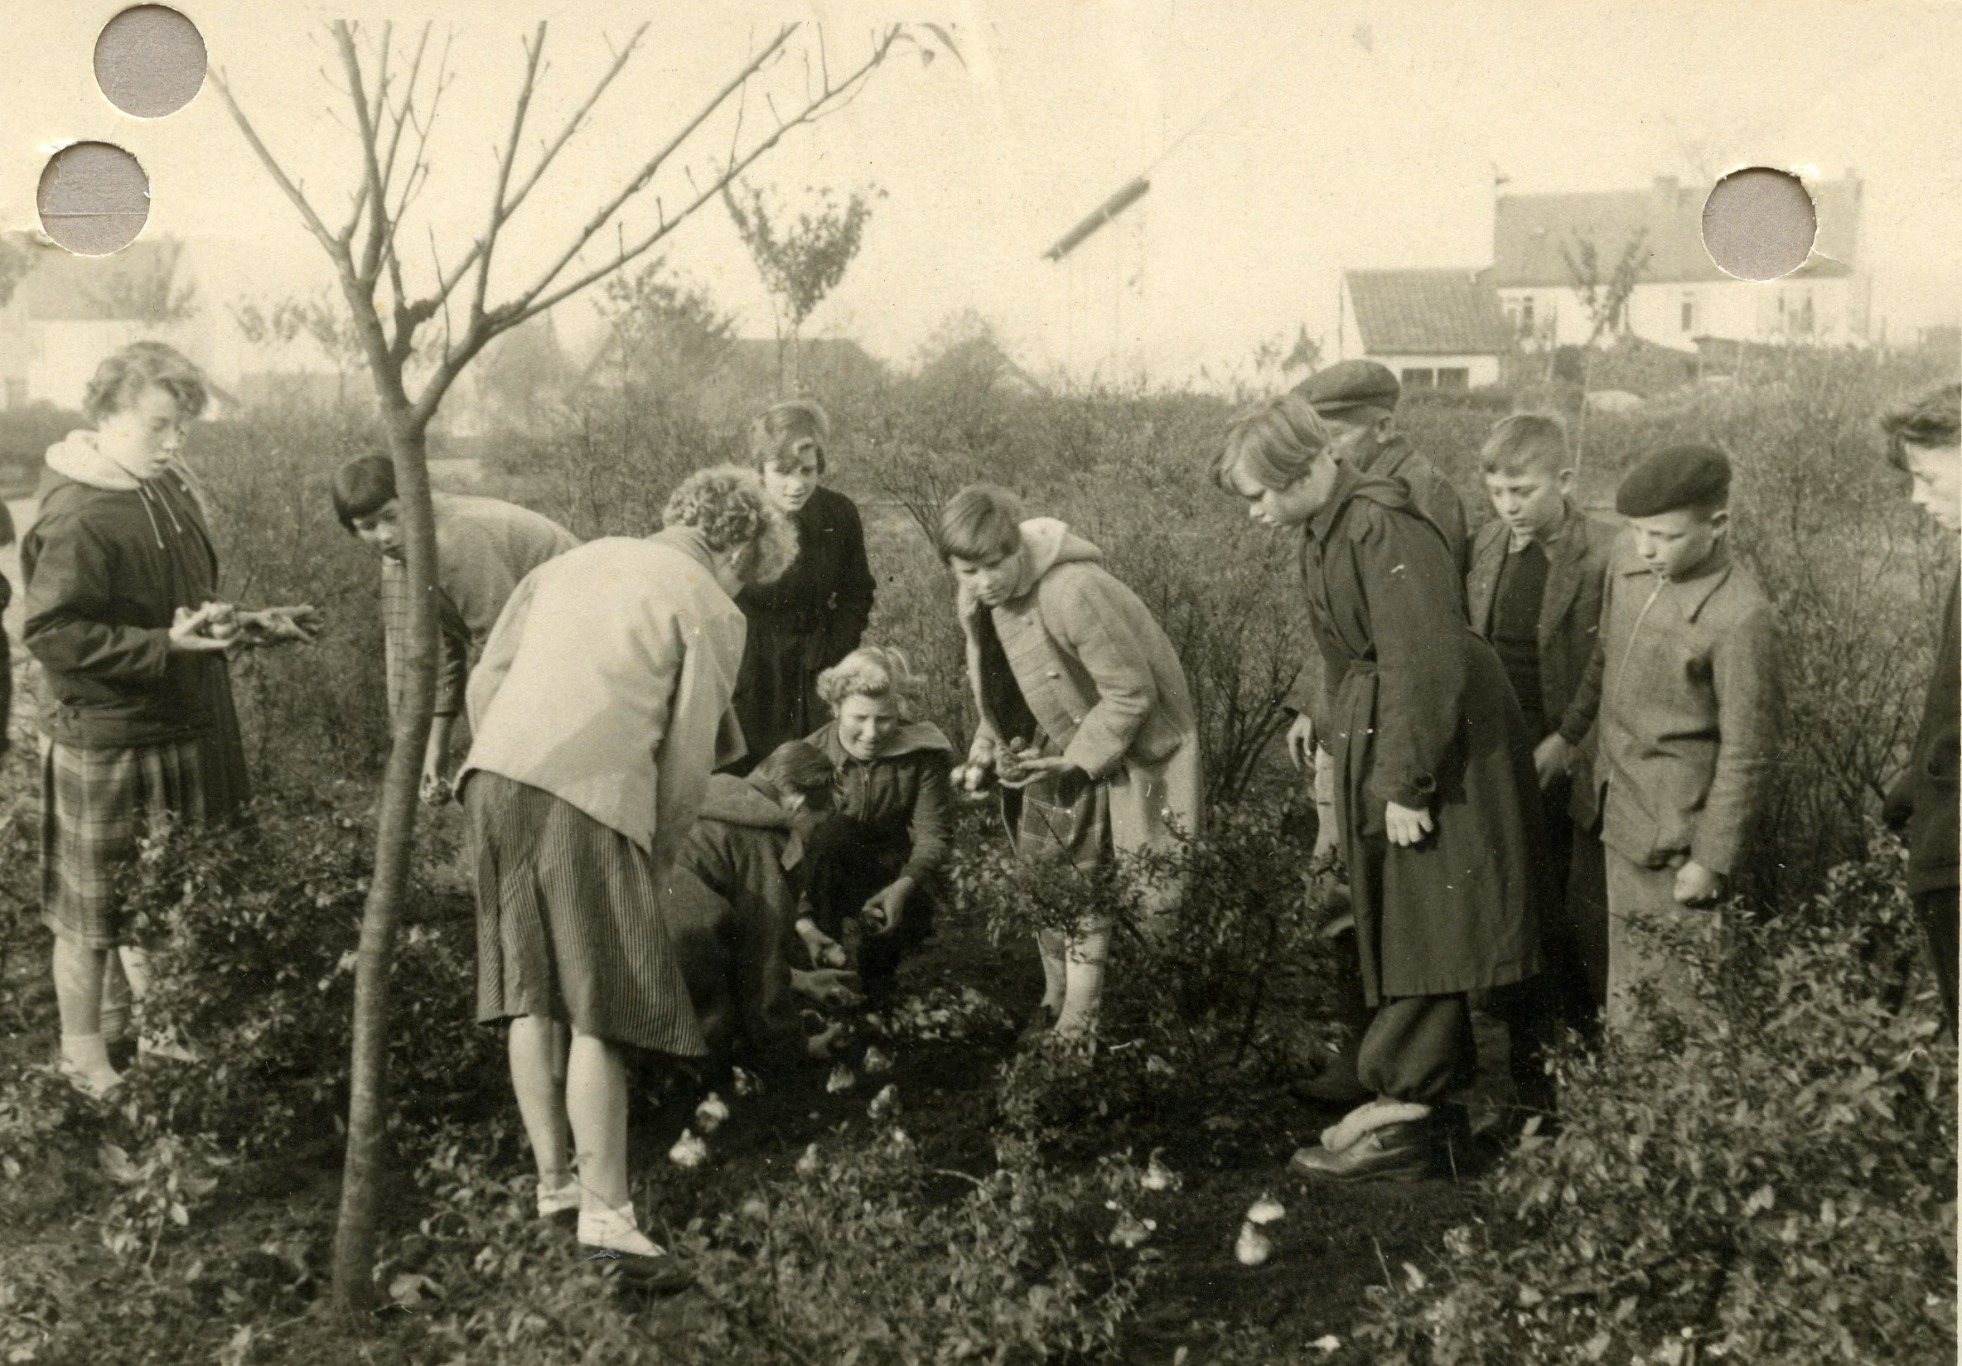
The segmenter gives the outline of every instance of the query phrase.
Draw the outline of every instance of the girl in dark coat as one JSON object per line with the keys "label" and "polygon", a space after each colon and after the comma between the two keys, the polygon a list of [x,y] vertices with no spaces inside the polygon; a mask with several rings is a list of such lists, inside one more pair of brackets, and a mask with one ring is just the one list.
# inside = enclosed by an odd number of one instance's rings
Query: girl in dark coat
{"label": "girl in dark coat", "polygon": [[207,402],[203,377],[191,362],[164,343],[138,342],[104,360],[88,387],[83,410],[96,426],[71,433],[48,451],[35,520],[22,543],[26,645],[43,668],[43,920],[54,933],[53,972],[61,1020],[61,1066],[81,1089],[100,1096],[120,1080],[109,1051],[127,1022],[127,995],[142,996],[145,983],[144,956],[125,942],[124,875],[137,859],[140,840],[167,820],[222,821],[237,813],[247,798],[246,767],[227,673],[227,656],[244,646],[311,637],[315,615],[310,607],[248,611],[218,601],[218,565],[201,492],[179,457],[187,429]]}
{"label": "girl in dark coat", "polygon": [[804,737],[823,723],[824,715],[815,691],[816,676],[856,648],[872,608],[876,584],[868,567],[859,512],[849,498],[823,486],[829,423],[821,407],[806,399],[775,404],[753,422],[749,435],[751,452],[768,494],[795,523],[799,542],[798,559],[777,583],[746,588],[737,600],[748,622],[748,635],[734,701],[749,752],[743,771],[783,742]]}
{"label": "girl in dark coat", "polygon": [[818,693],[835,718],[808,739],[838,770],[835,815],[813,834],[808,897],[818,938],[807,938],[818,962],[839,962],[829,945],[849,918],[858,917],[867,932],[860,943],[857,967],[874,1006],[888,1002],[900,958],[929,937],[951,839],[951,744],[935,725],[914,718],[911,707],[920,685],[901,651],[873,646],[857,649],[818,677]]}
{"label": "girl in dark coat", "polygon": [[1517,983],[1538,972],[1537,923],[1545,867],[1530,735],[1497,656],[1468,628],[1456,569],[1441,532],[1412,506],[1405,484],[1366,475],[1332,458],[1327,430],[1304,399],[1289,395],[1262,404],[1234,421],[1214,475],[1221,486],[1247,500],[1254,519],[1277,528],[1304,528],[1300,570],[1324,670],[1316,729],[1328,738],[1335,758],[1339,839],[1349,870],[1365,994],[1376,1012],[1362,1042],[1357,1074],[1377,1096],[1324,1133],[1322,1146],[1298,1151],[1293,1166],[1307,1175],[1355,1179],[1421,1176],[1430,1162],[1431,1105],[1468,1078],[1472,1050],[1465,992]]}

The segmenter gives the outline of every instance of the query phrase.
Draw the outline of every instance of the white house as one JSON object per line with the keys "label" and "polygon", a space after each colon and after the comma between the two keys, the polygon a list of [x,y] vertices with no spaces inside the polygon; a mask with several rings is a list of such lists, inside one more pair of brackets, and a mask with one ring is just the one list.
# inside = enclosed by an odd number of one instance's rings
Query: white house
{"label": "white house", "polygon": [[1629,243],[1639,237],[1646,262],[1632,293],[1621,330],[1655,343],[1692,351],[1698,338],[1769,343],[1860,343],[1867,337],[1870,282],[1858,258],[1862,183],[1851,175],[1838,181],[1807,182],[1819,223],[1811,257],[1793,274],[1769,283],[1738,280],[1719,269],[1702,243],[1702,212],[1708,192],[1702,185],[1682,186],[1674,177],[1659,177],[1647,191],[1499,196],[1496,202],[1492,281],[1516,333],[1530,345],[1586,344],[1594,325],[1576,290],[1567,257],[1582,241],[1593,241],[1602,276],[1611,273]]}
{"label": "white house", "polygon": [[1352,270],[1344,273],[1338,334],[1338,359],[1358,355],[1378,361],[1397,373],[1405,389],[1461,389],[1494,385],[1500,380],[1500,356],[1514,349],[1515,337],[1487,271],[1465,268]]}

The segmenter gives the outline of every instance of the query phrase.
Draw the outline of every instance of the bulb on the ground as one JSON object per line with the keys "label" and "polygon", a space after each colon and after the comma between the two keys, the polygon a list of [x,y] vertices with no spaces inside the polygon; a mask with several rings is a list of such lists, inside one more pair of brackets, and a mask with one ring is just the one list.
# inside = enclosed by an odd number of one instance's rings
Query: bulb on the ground
{"label": "bulb on the ground", "polygon": [[686,1128],[668,1152],[669,1161],[688,1170],[699,1166],[709,1158],[709,1151],[705,1142]]}
{"label": "bulb on the ground", "polygon": [[898,1097],[896,1085],[888,1084],[878,1092],[868,1106],[868,1117],[875,1121],[882,1120],[896,1116],[898,1111]]}
{"label": "bulb on the ground", "polygon": [[826,1083],[826,1092],[835,1094],[850,1090],[855,1085],[856,1077],[850,1068],[841,1062],[833,1070]]}
{"label": "bulb on the ground", "polygon": [[1255,1266],[1263,1264],[1272,1253],[1272,1242],[1255,1223],[1247,1222],[1242,1225],[1234,1248],[1236,1258],[1242,1265]]}
{"label": "bulb on the ground", "polygon": [[795,1164],[795,1169],[800,1176],[808,1177],[815,1174],[819,1169],[820,1165],[819,1149],[817,1143],[810,1143]]}
{"label": "bulb on the ground", "polygon": [[1257,1225],[1265,1225],[1282,1219],[1286,1214],[1286,1208],[1269,1194],[1264,1194],[1250,1206],[1245,1217],[1247,1222]]}
{"label": "bulb on the ground", "polygon": [[712,1092],[696,1107],[694,1118],[705,1134],[711,1133],[730,1117],[730,1110],[726,1103],[721,1100],[718,1094]]}
{"label": "bulb on the ground", "polygon": [[1141,1185],[1145,1190],[1157,1192],[1176,1190],[1180,1188],[1181,1178],[1164,1164],[1158,1152],[1153,1152],[1141,1181]]}
{"label": "bulb on the ground", "polygon": [[869,1046],[866,1051],[862,1061],[862,1069],[868,1075],[881,1075],[891,1072],[893,1065],[892,1059],[876,1046]]}
{"label": "bulb on the ground", "polygon": [[732,1069],[734,1090],[739,1097],[749,1096],[760,1091],[760,1084],[754,1076],[739,1066]]}

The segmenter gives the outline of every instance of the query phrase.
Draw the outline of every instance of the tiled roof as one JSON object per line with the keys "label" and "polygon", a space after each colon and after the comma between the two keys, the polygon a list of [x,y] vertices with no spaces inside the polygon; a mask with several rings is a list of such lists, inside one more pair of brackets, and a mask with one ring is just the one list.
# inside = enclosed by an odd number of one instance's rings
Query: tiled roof
{"label": "tiled roof", "polygon": [[[1559,287],[1573,284],[1563,253],[1581,237],[1594,240],[1604,272],[1611,270],[1632,235],[1641,230],[1650,259],[1641,281],[1673,283],[1730,280],[1710,258],[1702,242],[1702,212],[1709,192],[1699,184],[1685,187],[1673,178],[1658,178],[1649,190],[1501,196],[1496,200],[1493,283],[1498,287]],[[1796,275],[1843,276],[1852,270],[1857,245],[1862,184],[1851,176],[1837,181],[1807,181],[1819,223],[1812,256]]]}
{"label": "tiled roof", "polygon": [[1374,355],[1498,354],[1511,350],[1515,338],[1487,272],[1453,268],[1348,271],[1345,276],[1365,352]]}

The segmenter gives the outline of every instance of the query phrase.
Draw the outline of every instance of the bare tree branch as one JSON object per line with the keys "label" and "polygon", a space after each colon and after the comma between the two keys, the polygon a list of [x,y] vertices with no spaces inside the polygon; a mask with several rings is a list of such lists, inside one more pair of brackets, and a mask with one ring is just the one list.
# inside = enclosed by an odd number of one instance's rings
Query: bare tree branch
{"label": "bare tree branch", "polygon": [[[509,199],[498,212],[497,222],[500,227],[514,215],[550,166],[636,50],[649,25],[643,23],[621,50],[608,70],[595,84],[585,101],[568,119],[554,139],[541,146],[540,159]],[[439,301],[447,297],[474,265],[479,254],[488,249],[488,244],[481,240],[472,245],[450,275],[439,278],[434,297]]]}
{"label": "bare tree branch", "polygon": [[498,161],[488,219],[478,257],[471,309],[472,320],[483,314],[495,244],[504,219],[506,194],[529,108],[535,89],[547,31],[547,24],[541,19],[532,38],[524,41],[526,57],[525,70],[516,100],[508,140]]}
{"label": "bare tree branch", "polygon": [[264,168],[299,212],[305,225],[337,264],[347,259],[346,243],[330,231],[301,190],[281,166],[237,103],[225,72],[221,70],[212,79],[238,127]]}

